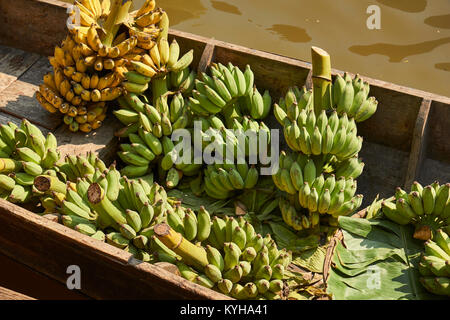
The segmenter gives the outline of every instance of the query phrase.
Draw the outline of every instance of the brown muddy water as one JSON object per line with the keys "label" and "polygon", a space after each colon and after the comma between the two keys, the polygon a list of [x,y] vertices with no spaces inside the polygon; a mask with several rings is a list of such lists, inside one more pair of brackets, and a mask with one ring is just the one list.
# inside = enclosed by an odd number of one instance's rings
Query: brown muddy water
{"label": "brown muddy water", "polygon": [[[350,72],[450,97],[450,0],[440,0],[289,0],[266,1],[262,0],[160,0],[156,3],[168,12],[173,28],[211,38],[303,60],[310,61],[310,46],[320,46],[331,54],[333,68]],[[365,23],[371,14],[365,13],[370,5],[379,6],[381,29],[370,30]],[[135,8],[145,0],[135,0]]]}

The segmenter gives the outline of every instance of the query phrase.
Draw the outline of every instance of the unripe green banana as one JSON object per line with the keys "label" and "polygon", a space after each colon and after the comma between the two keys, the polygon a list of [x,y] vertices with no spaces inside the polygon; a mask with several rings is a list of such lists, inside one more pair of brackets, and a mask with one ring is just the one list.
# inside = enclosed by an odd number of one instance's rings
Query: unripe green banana
{"label": "unripe green banana", "polygon": [[[241,250],[237,245],[232,242],[228,242],[224,244],[224,248],[225,256],[224,255],[225,270],[229,270],[233,268],[238,265],[239,261],[239,258],[241,254]],[[242,275],[242,269],[241,271],[241,277]]]}
{"label": "unripe green banana", "polygon": [[188,209],[184,217],[183,226],[184,224],[184,237],[189,241],[191,241],[195,239],[197,235],[197,219],[195,215],[192,210]]}
{"label": "unripe green banana", "polygon": [[238,227],[234,228],[232,235],[232,241],[242,250],[244,250],[246,246],[247,239],[246,238],[246,234],[244,230],[241,227],[237,226]]}
{"label": "unripe green banana", "polygon": [[219,282],[222,278],[222,274],[220,270],[215,266],[212,264],[208,264],[204,269],[206,275],[211,281],[215,283]]}
{"label": "unripe green banana", "polygon": [[432,186],[428,186],[423,189],[422,196],[422,200],[424,212],[427,216],[428,215],[434,212],[436,194],[435,190]]}
{"label": "unripe green banana", "polygon": [[229,294],[231,291],[233,287],[233,282],[227,279],[221,279],[217,284],[218,289],[224,294]]}
{"label": "unripe green banana", "polygon": [[208,262],[218,268],[221,272],[223,271],[225,267],[224,260],[219,250],[209,245],[207,245],[206,248],[206,250]]}
{"label": "unripe green banana", "polygon": [[[226,279],[230,280],[232,283],[236,283],[240,281],[242,277],[243,273],[243,271],[240,265],[238,264],[236,264],[236,265],[227,271],[223,274],[223,278]],[[224,269],[227,270],[227,268]]]}

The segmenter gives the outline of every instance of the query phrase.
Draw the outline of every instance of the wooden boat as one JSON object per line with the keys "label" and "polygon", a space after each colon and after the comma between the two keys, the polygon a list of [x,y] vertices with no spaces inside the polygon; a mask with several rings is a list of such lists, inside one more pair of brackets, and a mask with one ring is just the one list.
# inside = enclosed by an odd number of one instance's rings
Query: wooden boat
{"label": "wooden boat", "polygon": [[[36,271],[64,284],[67,278],[66,270],[69,265],[78,265],[83,270],[81,292],[91,298],[118,298],[157,299],[164,298],[187,299],[228,299],[225,296],[187,281],[163,268],[133,259],[130,254],[106,244],[92,239],[56,223],[45,219],[25,209],[0,200],[0,253]],[[365,138],[361,154],[366,164],[363,175],[358,179],[360,193],[365,195],[365,206],[379,193],[383,197],[392,195],[396,186],[408,186],[415,180],[425,183],[450,181],[450,98],[404,87],[362,76],[370,83],[371,93],[379,102],[378,110],[372,118],[358,126],[359,133]],[[56,134],[62,153],[81,153],[91,150],[95,151],[106,161],[112,159],[117,142],[112,136],[118,121],[109,121],[94,134],[71,134],[61,124],[61,120],[42,111],[33,96],[44,74],[49,71],[50,66],[46,56],[53,54],[53,49],[65,36],[68,4],[53,0],[0,0],[0,117],[0,122],[13,121],[17,123],[24,117],[36,124],[44,131],[51,131]],[[170,38],[176,38],[183,50],[194,49],[194,64],[201,72],[212,62],[232,63],[242,68],[249,64],[255,72],[257,88],[268,89],[275,100],[291,85],[311,85],[311,67],[309,63],[218,41],[171,29]],[[343,72],[333,69],[333,75]]]}

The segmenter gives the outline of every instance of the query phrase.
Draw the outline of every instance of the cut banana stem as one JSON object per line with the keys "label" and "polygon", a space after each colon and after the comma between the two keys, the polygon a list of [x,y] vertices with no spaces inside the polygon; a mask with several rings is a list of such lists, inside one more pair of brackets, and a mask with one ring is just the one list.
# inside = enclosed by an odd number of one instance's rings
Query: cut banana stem
{"label": "cut banana stem", "polygon": [[190,265],[201,271],[203,270],[205,266],[209,264],[206,252],[204,248],[197,246],[190,242],[185,239],[181,234],[174,231],[169,225],[163,223],[155,226],[154,229],[155,236],[165,244],[168,248],[172,250],[184,259],[188,265]]}
{"label": "cut banana stem", "polygon": [[332,104],[332,92],[331,65],[330,56],[327,52],[320,48],[312,46],[311,48],[312,60],[312,78],[313,84],[314,104],[314,108],[316,115],[319,115],[322,110],[326,110],[330,108]]}

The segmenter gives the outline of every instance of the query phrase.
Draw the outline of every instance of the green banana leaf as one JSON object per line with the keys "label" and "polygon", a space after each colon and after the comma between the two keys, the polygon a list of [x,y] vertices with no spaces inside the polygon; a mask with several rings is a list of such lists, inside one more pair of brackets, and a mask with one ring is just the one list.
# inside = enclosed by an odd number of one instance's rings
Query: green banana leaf
{"label": "green banana leaf", "polygon": [[211,214],[221,214],[234,215],[235,211],[233,204],[233,200],[217,200],[207,197],[198,197],[191,192],[193,191],[186,189],[182,190],[174,189],[168,192],[168,196],[181,200],[183,207],[189,208],[195,211],[199,210],[200,206],[204,206],[207,211]]}
{"label": "green banana leaf", "polygon": [[304,268],[312,272],[319,273],[323,273],[323,269],[326,253],[326,247],[319,247],[310,249],[293,256],[293,263],[296,265]]}
{"label": "green banana leaf", "polygon": [[312,234],[301,238],[296,234],[288,229],[284,223],[268,222],[268,224],[272,231],[273,236],[276,241],[279,248],[286,248],[286,250],[291,250],[294,254],[303,252],[318,247],[320,242],[320,235],[316,234]]}
{"label": "green banana leaf", "polygon": [[364,300],[373,299],[394,300],[399,299],[414,300],[431,299],[435,298],[422,287],[419,281],[419,273],[417,267],[423,247],[423,242],[413,238],[413,228],[409,226],[401,226],[387,220],[378,219],[374,220],[346,217],[339,217],[339,225],[343,233],[343,243],[339,242],[336,247],[332,260],[332,265],[327,283],[327,290],[336,300]]}

